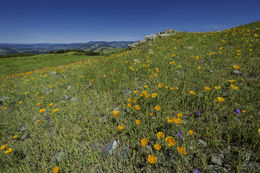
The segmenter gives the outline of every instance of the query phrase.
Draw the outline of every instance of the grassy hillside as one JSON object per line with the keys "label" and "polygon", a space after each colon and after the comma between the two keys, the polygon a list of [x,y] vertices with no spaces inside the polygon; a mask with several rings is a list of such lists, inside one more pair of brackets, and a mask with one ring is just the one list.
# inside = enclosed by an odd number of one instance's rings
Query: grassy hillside
{"label": "grassy hillside", "polygon": [[66,64],[81,60],[87,59],[91,58],[84,55],[77,55],[77,53],[69,52],[70,53],[62,54],[56,54],[58,55],[52,54],[48,54],[36,55],[20,57],[6,58],[0,58],[0,75],[3,75],[16,73],[29,71],[45,67],[49,67],[50,66]]}
{"label": "grassy hillside", "polygon": [[[0,96],[5,97],[1,103],[0,122],[0,171],[5,172],[49,172],[53,171],[70,172],[199,172],[259,172],[260,139],[259,84],[259,58],[260,54],[259,47],[260,25],[249,28],[235,28],[220,32],[200,33],[179,33],[169,37],[155,40],[143,45],[137,49],[94,59],[81,61],[76,63],[39,70],[18,75],[6,75],[1,78]],[[112,151],[110,154],[108,144],[111,144]],[[56,74],[49,73],[56,70]]]}

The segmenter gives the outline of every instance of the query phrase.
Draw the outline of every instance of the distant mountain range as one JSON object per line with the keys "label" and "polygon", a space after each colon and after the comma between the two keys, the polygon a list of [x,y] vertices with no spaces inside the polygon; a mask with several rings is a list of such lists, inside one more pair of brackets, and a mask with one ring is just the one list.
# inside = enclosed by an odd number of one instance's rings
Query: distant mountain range
{"label": "distant mountain range", "polygon": [[94,50],[102,47],[113,48],[126,48],[128,44],[131,44],[137,41],[113,41],[109,42],[103,41],[91,41],[86,43],[81,43],[61,44],[44,43],[30,44],[16,44],[4,43],[0,43],[0,55],[20,54],[40,54],[63,49],[71,49],[90,50]]}

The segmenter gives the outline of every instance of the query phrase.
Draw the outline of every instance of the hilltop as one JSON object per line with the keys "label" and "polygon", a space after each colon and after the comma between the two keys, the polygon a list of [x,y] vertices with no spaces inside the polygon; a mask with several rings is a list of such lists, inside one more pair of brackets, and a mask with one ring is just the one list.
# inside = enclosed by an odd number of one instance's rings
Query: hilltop
{"label": "hilltop", "polygon": [[0,167],[3,172],[56,172],[116,172],[177,172],[181,173],[192,172],[213,172],[217,173],[228,172],[260,172],[260,138],[259,85],[260,76],[259,65],[260,53],[259,49],[260,21],[250,24],[217,32],[192,33],[188,32],[177,32],[173,34],[148,40],[128,50],[104,56],[87,58],[70,64],[53,66],[26,72],[2,75],[0,81],[0,129]]}

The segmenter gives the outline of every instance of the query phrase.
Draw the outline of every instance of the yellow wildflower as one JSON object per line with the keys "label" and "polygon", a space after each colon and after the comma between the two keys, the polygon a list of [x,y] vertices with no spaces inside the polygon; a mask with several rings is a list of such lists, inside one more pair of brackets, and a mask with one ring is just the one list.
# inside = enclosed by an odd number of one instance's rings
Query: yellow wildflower
{"label": "yellow wildflower", "polygon": [[169,146],[174,146],[176,143],[175,139],[171,136],[168,136],[165,140]]}
{"label": "yellow wildflower", "polygon": [[194,131],[193,130],[189,130],[189,134],[192,135],[194,134]]}
{"label": "yellow wildflower", "polygon": [[7,107],[2,108],[5,110],[7,110]]}
{"label": "yellow wildflower", "polygon": [[52,107],[54,104],[55,103],[51,103],[50,102],[49,107]]}
{"label": "yellow wildflower", "polygon": [[170,87],[171,92],[173,89],[174,91],[174,87]]}
{"label": "yellow wildflower", "polygon": [[149,112],[149,116],[152,117],[153,115],[152,111],[150,114]]}
{"label": "yellow wildflower", "polygon": [[259,136],[260,134],[260,127],[258,130]]}
{"label": "yellow wildflower", "polygon": [[45,109],[43,108],[38,111],[41,113],[45,112]]}
{"label": "yellow wildflower", "polygon": [[154,164],[158,161],[157,160],[156,156],[152,155],[148,155],[148,161],[150,164]]}
{"label": "yellow wildflower", "polygon": [[0,148],[0,150],[5,150],[7,147],[7,143],[6,145],[2,145]]}
{"label": "yellow wildflower", "polygon": [[20,138],[18,137],[20,136],[16,135],[12,137],[14,138],[12,139],[15,139]]}
{"label": "yellow wildflower", "polygon": [[165,137],[164,133],[160,131],[160,132],[157,133],[157,137],[160,139]]}
{"label": "yellow wildflower", "polygon": [[132,99],[128,98],[128,102],[131,102],[131,100]]}
{"label": "yellow wildflower", "polygon": [[58,173],[60,168],[57,166],[56,165],[53,169],[53,173]]}
{"label": "yellow wildflower", "polygon": [[236,81],[234,80],[227,80],[231,83],[234,83]]}
{"label": "yellow wildflower", "polygon": [[136,120],[136,125],[140,125],[141,121],[140,120]]}
{"label": "yellow wildflower", "polygon": [[23,104],[23,101],[19,101],[19,104]]}
{"label": "yellow wildflower", "polygon": [[148,140],[145,138],[144,137],[141,141],[141,145],[144,146],[148,145]]}
{"label": "yellow wildflower", "polygon": [[167,119],[168,123],[172,123],[170,124],[175,123],[175,118],[173,118],[167,117]]}
{"label": "yellow wildflower", "polygon": [[158,111],[162,110],[161,109],[161,108],[158,104],[156,107],[155,105],[155,110]]}
{"label": "yellow wildflower", "polygon": [[193,91],[188,92],[191,94],[189,95],[195,95],[195,92]]}
{"label": "yellow wildflower", "polygon": [[244,113],[248,112],[246,110],[242,110],[243,114]]}
{"label": "yellow wildflower", "polygon": [[219,102],[223,102],[224,100],[224,98],[222,97],[218,97],[217,100]]}
{"label": "yellow wildflower", "polygon": [[199,66],[196,68],[199,70],[202,68]]}
{"label": "yellow wildflower", "polygon": [[125,128],[123,124],[122,124],[117,127],[121,130],[123,130]]}
{"label": "yellow wildflower", "polygon": [[116,111],[113,111],[113,117],[117,117],[119,115],[119,111],[118,110],[114,110]]}
{"label": "yellow wildflower", "polygon": [[186,149],[182,146],[183,147],[177,147],[177,151],[181,154],[187,155],[186,154],[188,153],[184,150]]}
{"label": "yellow wildflower", "polygon": [[211,89],[211,88],[207,86],[204,88],[206,91],[210,91]]}
{"label": "yellow wildflower", "polygon": [[139,105],[136,105],[135,108],[138,112],[141,108]]}
{"label": "yellow wildflower", "polygon": [[221,87],[219,86],[215,86],[216,91],[217,90],[221,89]]}
{"label": "yellow wildflower", "polygon": [[9,154],[13,151],[12,148],[9,148],[6,152],[5,150],[5,154]]}
{"label": "yellow wildflower", "polygon": [[161,84],[160,82],[158,85],[159,88],[162,88],[163,86],[162,82]]}
{"label": "yellow wildflower", "polygon": [[235,85],[231,84],[232,89],[237,90],[239,89],[239,87]]}
{"label": "yellow wildflower", "polygon": [[144,88],[148,88],[148,85],[145,85]]}
{"label": "yellow wildflower", "polygon": [[54,114],[56,112],[60,109],[57,108],[56,107],[53,111]]}
{"label": "yellow wildflower", "polygon": [[152,98],[153,98],[157,97],[157,93],[152,93]]}
{"label": "yellow wildflower", "polygon": [[37,123],[40,123],[40,120],[37,120]]}
{"label": "yellow wildflower", "polygon": [[38,102],[36,105],[38,107],[42,104]]}
{"label": "yellow wildflower", "polygon": [[161,150],[162,146],[159,144],[155,144],[154,147],[157,151]]}
{"label": "yellow wildflower", "polygon": [[132,105],[128,103],[127,107],[130,108],[132,107]]}
{"label": "yellow wildflower", "polygon": [[135,90],[134,93],[137,94],[138,92],[138,90]]}
{"label": "yellow wildflower", "polygon": [[133,100],[133,103],[136,103],[136,100]]}
{"label": "yellow wildflower", "polygon": [[175,121],[176,124],[181,124],[182,122],[183,121],[179,118],[176,118]]}
{"label": "yellow wildflower", "polygon": [[179,113],[177,114],[178,118],[180,118],[184,115],[181,113]]}
{"label": "yellow wildflower", "polygon": [[232,66],[236,69],[240,69],[240,67],[241,66],[237,65]]}

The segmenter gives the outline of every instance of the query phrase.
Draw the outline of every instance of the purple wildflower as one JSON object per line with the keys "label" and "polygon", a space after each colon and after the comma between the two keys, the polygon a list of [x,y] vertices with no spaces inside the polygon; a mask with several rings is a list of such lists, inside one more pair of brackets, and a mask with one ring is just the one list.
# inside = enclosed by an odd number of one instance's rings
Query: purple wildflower
{"label": "purple wildflower", "polygon": [[181,130],[178,134],[178,136],[181,140],[182,136],[181,132],[182,134]]}
{"label": "purple wildflower", "polygon": [[199,171],[196,167],[194,173],[199,173]]}
{"label": "purple wildflower", "polygon": [[54,127],[54,123],[53,122],[52,127]]}
{"label": "purple wildflower", "polygon": [[234,111],[238,114],[242,113],[241,112],[239,108],[238,108]]}
{"label": "purple wildflower", "polygon": [[201,113],[199,109],[197,113],[199,115],[201,115]]}
{"label": "purple wildflower", "polygon": [[204,63],[204,60],[203,60],[201,61],[200,62],[200,63]]}

